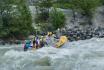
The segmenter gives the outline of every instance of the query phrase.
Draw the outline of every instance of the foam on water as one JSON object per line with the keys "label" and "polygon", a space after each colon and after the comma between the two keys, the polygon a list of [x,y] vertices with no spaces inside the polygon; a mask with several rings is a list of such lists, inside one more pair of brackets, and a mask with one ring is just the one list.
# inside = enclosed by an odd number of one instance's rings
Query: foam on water
{"label": "foam on water", "polygon": [[30,70],[28,69],[35,70],[104,70],[104,62],[103,64],[104,58],[104,38],[99,38],[101,39],[95,38],[88,40],[82,40],[75,42],[70,42],[65,44],[62,48],[46,47],[36,50],[30,50],[26,52],[12,49],[11,47],[11,49],[6,51],[2,57],[0,61],[0,70]]}

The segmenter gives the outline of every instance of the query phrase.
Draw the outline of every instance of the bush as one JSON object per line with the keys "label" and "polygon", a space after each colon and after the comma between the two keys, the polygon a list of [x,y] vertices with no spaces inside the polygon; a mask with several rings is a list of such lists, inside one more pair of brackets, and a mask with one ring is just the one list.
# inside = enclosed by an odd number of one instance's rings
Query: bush
{"label": "bush", "polygon": [[7,38],[11,37],[12,38],[17,37],[21,35],[25,37],[28,36],[33,29],[32,24],[32,20],[31,15],[29,11],[27,4],[26,6],[26,2],[27,1],[23,0],[18,1],[18,4],[17,1],[15,5],[17,6],[14,6],[14,2],[7,0],[2,0],[3,3],[0,4],[0,13],[1,11],[0,16],[0,24],[1,22],[0,27],[0,38],[2,38],[9,37]]}
{"label": "bush", "polygon": [[51,22],[55,30],[64,26],[65,24],[65,16],[62,11],[59,10],[55,8],[54,7],[50,13],[50,20],[49,18],[50,22],[50,24]]}

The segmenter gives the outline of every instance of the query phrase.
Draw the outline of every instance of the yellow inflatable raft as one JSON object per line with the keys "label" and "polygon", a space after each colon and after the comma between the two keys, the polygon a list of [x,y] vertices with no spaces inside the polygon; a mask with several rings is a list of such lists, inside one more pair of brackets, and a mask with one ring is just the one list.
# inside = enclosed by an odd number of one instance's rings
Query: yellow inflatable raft
{"label": "yellow inflatable raft", "polygon": [[61,36],[58,42],[56,43],[56,47],[59,48],[68,41],[67,37],[65,36]]}

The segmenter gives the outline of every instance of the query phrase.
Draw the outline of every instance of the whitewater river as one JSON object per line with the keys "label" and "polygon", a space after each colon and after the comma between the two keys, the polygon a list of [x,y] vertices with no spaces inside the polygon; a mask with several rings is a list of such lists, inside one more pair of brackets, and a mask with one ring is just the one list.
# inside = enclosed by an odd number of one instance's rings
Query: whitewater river
{"label": "whitewater river", "polygon": [[23,51],[22,46],[24,45],[15,45],[9,46],[11,45],[0,46],[0,70],[104,70],[104,37],[103,39],[93,38],[94,39],[87,40],[83,41],[85,40],[74,42],[68,43],[63,46],[63,47],[58,49],[51,47],[45,47],[38,50],[30,50],[26,52]]}

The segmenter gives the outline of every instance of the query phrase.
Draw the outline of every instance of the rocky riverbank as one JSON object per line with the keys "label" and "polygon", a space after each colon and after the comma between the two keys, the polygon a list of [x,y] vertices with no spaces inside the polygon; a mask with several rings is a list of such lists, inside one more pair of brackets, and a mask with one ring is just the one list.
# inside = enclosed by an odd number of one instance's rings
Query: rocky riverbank
{"label": "rocky riverbank", "polygon": [[78,28],[73,28],[75,29],[71,29],[60,31],[63,33],[61,34],[66,34],[69,40],[70,41],[74,41],[83,40],[90,39],[94,37],[100,38],[104,37],[104,28],[100,28],[96,29],[89,28],[85,30],[82,30]]}

